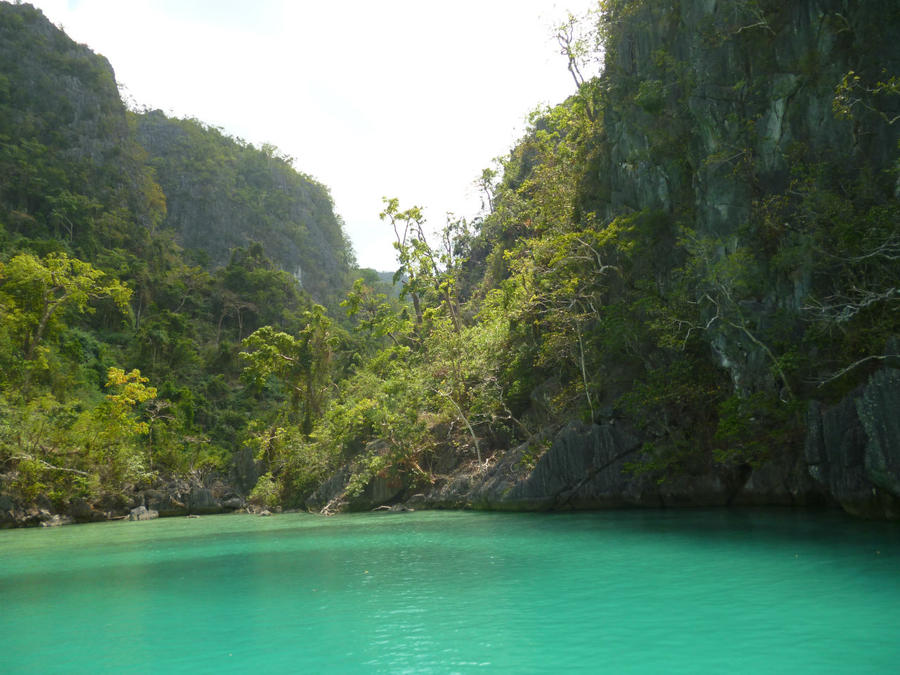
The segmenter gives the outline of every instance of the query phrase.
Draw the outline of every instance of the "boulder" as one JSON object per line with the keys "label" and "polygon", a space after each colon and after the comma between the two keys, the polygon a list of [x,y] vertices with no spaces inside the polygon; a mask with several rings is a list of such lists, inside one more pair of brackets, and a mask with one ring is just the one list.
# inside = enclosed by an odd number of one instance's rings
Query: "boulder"
{"label": "boulder", "polygon": [[41,527],[53,527],[71,524],[75,522],[70,516],[65,515],[53,514],[50,518],[41,522]]}
{"label": "boulder", "polygon": [[237,510],[243,508],[244,504],[243,499],[238,496],[232,496],[228,497],[222,501],[222,505],[223,509],[230,510]]}
{"label": "boulder", "polygon": [[139,521],[150,520],[158,518],[159,514],[157,511],[148,509],[144,506],[138,506],[130,511],[128,518],[129,521]]}

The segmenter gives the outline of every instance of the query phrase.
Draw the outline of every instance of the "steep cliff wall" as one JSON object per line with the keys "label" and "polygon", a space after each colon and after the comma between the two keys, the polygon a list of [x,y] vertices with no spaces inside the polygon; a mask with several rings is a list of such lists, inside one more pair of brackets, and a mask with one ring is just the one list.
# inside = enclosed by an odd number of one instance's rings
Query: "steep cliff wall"
{"label": "steep cliff wall", "polygon": [[[772,373],[772,358],[756,338],[775,333],[774,321],[782,321],[781,333],[799,338],[804,330],[802,310],[816,289],[816,266],[799,255],[787,261],[788,238],[810,237],[813,229],[826,227],[821,214],[783,207],[802,190],[841,194],[848,202],[865,189],[854,183],[862,178],[873,192],[889,192],[899,187],[895,173],[900,125],[892,123],[900,109],[900,96],[874,96],[870,90],[900,72],[900,6],[890,1],[807,0],[785,3],[736,0],[683,0],[679,2],[614,2],[605,20],[608,35],[602,101],[604,132],[587,187],[581,194],[583,211],[595,210],[609,220],[634,211],[661,214],[675,233],[686,234],[692,255],[705,246],[706,275],[716,275],[719,288],[701,288],[706,320],[733,300],[754,316],[753,336],[720,320],[709,325],[709,342],[743,393],[785,387]],[[753,275],[762,281],[751,297],[721,297],[732,290],[715,265],[737,258],[752,258]],[[852,255],[849,250],[824,251],[824,246],[809,255]],[[854,114],[836,114],[842,106],[853,108]]]}
{"label": "steep cliff wall", "polygon": [[164,213],[164,199],[144,166],[144,153],[134,140],[109,62],[86,47],[73,41],[30,5],[2,5],[0,11],[0,217],[9,232],[35,239],[61,238],[86,257],[94,254],[99,246],[121,241],[137,230],[156,226]]}
{"label": "steep cliff wall", "polygon": [[[896,371],[886,370],[867,379],[867,373],[896,354],[897,271],[895,262],[900,229],[898,165],[900,94],[895,79],[900,70],[900,7],[897,3],[812,0],[789,3],[698,0],[671,3],[615,2],[605,20],[608,33],[603,108],[604,137],[593,164],[593,184],[582,192],[582,209],[595,209],[611,220],[631,212],[654,213],[670,227],[688,263],[658,281],[667,290],[688,279],[688,297],[700,310],[697,323],[719,364],[730,373],[735,392],[744,399],[767,392],[787,406],[809,402],[804,459],[794,447],[775,448],[770,458],[797,483],[796,468],[808,466],[817,483],[848,510],[861,515],[897,517],[897,463],[900,441],[887,420],[894,419],[889,397],[896,396]],[[881,262],[868,268],[858,264],[865,260]],[[855,381],[861,388],[842,396]]]}

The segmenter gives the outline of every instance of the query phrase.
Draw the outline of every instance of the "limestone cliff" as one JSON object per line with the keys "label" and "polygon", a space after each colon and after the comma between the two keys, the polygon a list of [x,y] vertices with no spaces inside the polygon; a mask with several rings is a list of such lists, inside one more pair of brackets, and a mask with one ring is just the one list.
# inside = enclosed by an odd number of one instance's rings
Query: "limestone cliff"
{"label": "limestone cliff", "polygon": [[134,139],[110,64],[84,45],[77,44],[30,5],[2,5],[0,13],[0,215],[7,232],[31,238],[60,239],[85,256],[95,252],[100,241],[114,240],[118,244],[134,230],[155,227],[164,213],[164,199],[145,169],[143,152]]}
{"label": "limestone cliff", "polygon": [[[859,190],[848,183],[857,175],[900,189],[896,177],[884,174],[897,164],[900,125],[891,123],[900,111],[900,95],[866,101],[864,87],[845,94],[861,115],[836,115],[839,91],[848,73],[871,85],[900,73],[900,5],[890,1],[805,0],[787,3],[734,0],[682,0],[678,2],[616,2],[607,16],[608,39],[602,105],[604,134],[595,157],[589,187],[582,192],[582,210],[596,210],[609,219],[634,211],[665,214],[673,226],[686,226],[694,239],[710,243],[709,267],[751,247],[763,288],[743,302],[761,337],[776,320],[792,323],[783,330],[799,337],[803,330],[801,311],[816,283],[813,265],[799,258],[781,269],[770,251],[758,250],[792,230],[799,237],[806,223],[797,222],[803,214],[770,208],[785,194],[800,189],[802,172],[830,165],[844,172],[845,190]],[[773,378],[770,355],[749,335],[721,321],[710,325],[709,343],[741,392],[785,386]],[[710,294],[719,306],[708,303],[705,319],[728,301]],[[767,226],[775,230],[760,236],[760,220],[781,219]],[[825,192],[827,185],[817,184],[813,189]]]}
{"label": "limestone cliff", "polygon": [[150,155],[148,159],[166,196],[168,211],[164,225],[173,229],[184,247],[205,255],[210,266],[223,266],[228,263],[232,249],[258,242],[271,259],[298,279],[304,288],[318,302],[336,306],[349,286],[350,268],[355,263],[327,187],[293,169],[291,162],[271,147],[256,148],[197,121],[170,119],[157,109],[136,116],[138,139]]}

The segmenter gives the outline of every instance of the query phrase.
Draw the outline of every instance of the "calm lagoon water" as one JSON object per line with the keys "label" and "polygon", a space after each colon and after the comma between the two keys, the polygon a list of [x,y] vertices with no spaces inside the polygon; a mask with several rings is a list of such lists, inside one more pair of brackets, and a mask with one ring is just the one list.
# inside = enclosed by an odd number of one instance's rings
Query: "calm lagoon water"
{"label": "calm lagoon water", "polygon": [[351,672],[428,672],[867,673],[900,671],[900,525],[857,521],[836,513],[705,511],[625,511],[573,514],[504,514],[457,512],[346,515],[329,518],[291,513],[272,517],[224,516],[0,532],[0,673]]}

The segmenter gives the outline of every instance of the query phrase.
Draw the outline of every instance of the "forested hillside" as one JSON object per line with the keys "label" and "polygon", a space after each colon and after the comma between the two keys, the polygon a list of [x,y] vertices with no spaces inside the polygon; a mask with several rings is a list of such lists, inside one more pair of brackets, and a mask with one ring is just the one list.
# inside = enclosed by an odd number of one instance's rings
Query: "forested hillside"
{"label": "forested hillside", "polygon": [[207,267],[216,268],[228,264],[232,249],[258,242],[279,267],[295,275],[305,290],[317,301],[336,308],[348,286],[350,270],[353,265],[350,243],[346,241],[327,188],[292,169],[290,158],[281,156],[276,148],[267,145],[257,149],[235,140],[195,120],[170,119],[158,110],[137,115],[137,139],[149,154],[149,162],[166,197],[167,215],[163,225],[176,233],[178,243],[189,252],[202,252]]}
{"label": "forested hillside", "polygon": [[[607,0],[593,15],[561,25],[557,38],[576,86],[569,100],[535,112],[526,135],[480,182],[488,209],[479,218],[454,220],[434,236],[420,208],[386,198],[381,220],[397,241],[396,297],[370,270],[350,287],[352,256],[325,188],[293,170],[274,148],[256,149],[195,121],[124,112],[108,63],[72,42],[28,6],[0,5],[2,185],[0,291],[3,425],[0,430],[1,493],[16,502],[96,515],[139,504],[173,513],[189,511],[195,494],[232,502],[332,511],[394,505],[527,509],[749,504],[834,504],[864,516],[900,517],[899,339],[900,325],[900,8],[893,2],[705,0]],[[171,487],[175,476],[190,476],[194,486]]]}
{"label": "forested hillside", "polygon": [[[119,98],[113,71],[104,58],[73,42],[29,5],[0,4],[0,319],[0,498],[64,513],[75,509],[80,519],[99,518],[134,501],[133,490],[158,487],[177,476],[216,475],[240,491],[241,480],[255,481],[256,474],[243,444],[248,424],[268,403],[249,394],[241,380],[240,342],[264,324],[300,332],[321,301],[336,307],[348,284],[354,258],[325,188],[294,170],[275,148],[257,149],[190,120],[168,120],[159,113],[129,114]],[[213,204],[230,206],[227,212],[213,210]],[[234,217],[244,228],[236,234]]]}

